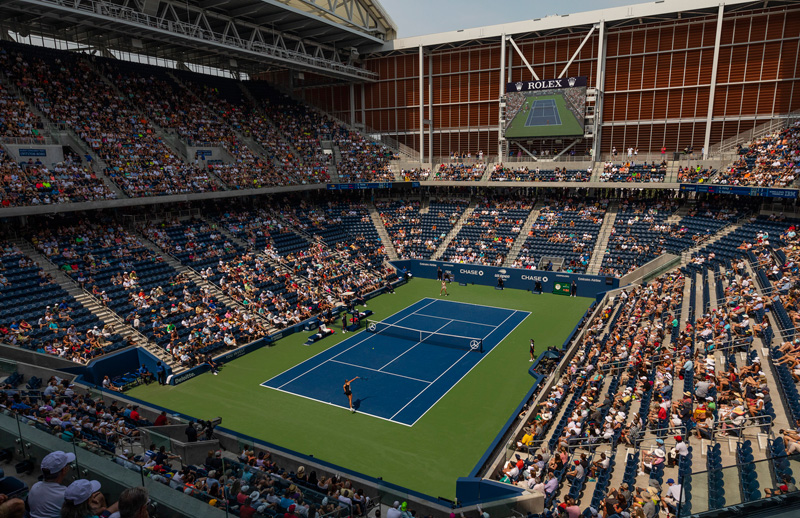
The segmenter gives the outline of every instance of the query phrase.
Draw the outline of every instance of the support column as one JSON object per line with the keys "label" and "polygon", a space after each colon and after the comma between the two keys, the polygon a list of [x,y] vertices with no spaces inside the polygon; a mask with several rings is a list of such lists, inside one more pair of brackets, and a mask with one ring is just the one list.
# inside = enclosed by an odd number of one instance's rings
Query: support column
{"label": "support column", "polygon": [[[361,83],[360,87],[361,93],[361,122],[366,128],[366,120],[365,97],[365,83]],[[395,131],[397,127],[395,124]],[[380,126],[377,123],[376,126]]]}
{"label": "support column", "polygon": [[704,147],[703,160],[707,159],[709,150],[715,95],[719,58],[719,53],[720,49],[724,10],[724,4],[720,4],[718,10],[718,14],[715,39],[715,43],[710,83],[710,88],[704,140]]}
{"label": "support column", "polygon": [[429,152],[431,167],[433,167],[433,141],[434,143],[433,126],[433,56],[431,55],[428,60],[428,82],[429,80],[428,91],[429,100],[428,109],[428,115],[429,125],[428,129],[429,135]]}
{"label": "support column", "polygon": [[600,20],[598,27],[598,44],[596,74],[596,82],[595,89],[596,93],[594,123],[592,154],[592,160],[597,162],[600,158],[602,134],[602,115],[604,95],[604,88],[606,57],[607,39],[604,20]]}
{"label": "support column", "polygon": [[505,94],[506,74],[506,34],[502,32],[501,37],[500,73],[499,80],[499,86],[498,90],[499,94],[498,105],[499,114],[498,121],[498,160],[502,163],[504,156],[504,144],[505,140],[504,133],[504,125],[505,111],[504,106],[501,106]]}
{"label": "support column", "polygon": [[350,83],[350,93],[349,91],[350,97],[350,124],[354,127],[356,123],[355,118],[355,85],[352,83]]}
{"label": "support column", "polygon": [[420,162],[424,162],[425,158],[424,126],[424,56],[423,47],[421,44],[419,47],[419,144]]}

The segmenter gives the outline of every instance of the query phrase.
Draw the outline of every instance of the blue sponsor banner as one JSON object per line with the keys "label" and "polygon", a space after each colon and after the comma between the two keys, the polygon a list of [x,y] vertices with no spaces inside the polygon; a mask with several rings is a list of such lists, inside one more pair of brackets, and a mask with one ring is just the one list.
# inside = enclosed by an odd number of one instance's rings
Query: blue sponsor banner
{"label": "blue sponsor banner", "polygon": [[429,260],[398,260],[391,263],[398,269],[406,268],[413,276],[423,278],[436,279],[439,267],[452,275],[454,282],[496,286],[499,278],[503,278],[505,288],[528,290],[533,290],[537,282],[541,283],[543,293],[552,293],[556,285],[570,285],[574,279],[578,289],[578,296],[594,298],[597,294],[619,287],[619,279],[611,277],[513,268],[504,268],[471,264],[464,264]]}
{"label": "blue sponsor banner", "polygon": [[20,157],[46,157],[47,153],[46,149],[30,149],[20,148],[18,151]]}
{"label": "blue sponsor banner", "polygon": [[373,182],[369,183],[349,183],[327,184],[327,190],[355,190],[378,189],[383,189],[397,187],[408,187],[417,188],[420,186],[420,182]]}
{"label": "blue sponsor banner", "polygon": [[770,188],[705,184],[680,184],[680,191],[716,194],[751,196],[795,199],[798,198],[798,189],[792,189]]}
{"label": "blue sponsor banner", "polygon": [[202,158],[209,157],[213,155],[213,151],[211,150],[197,150],[195,153],[198,158]]}

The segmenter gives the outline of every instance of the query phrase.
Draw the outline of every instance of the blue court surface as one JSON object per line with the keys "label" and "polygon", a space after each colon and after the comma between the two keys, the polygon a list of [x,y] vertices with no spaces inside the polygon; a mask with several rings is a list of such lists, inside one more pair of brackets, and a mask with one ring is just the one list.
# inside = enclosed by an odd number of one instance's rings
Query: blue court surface
{"label": "blue court surface", "polygon": [[[358,412],[411,427],[528,316],[529,312],[426,298],[387,318],[383,322],[423,331],[423,339],[391,336],[362,330],[344,341],[265,382],[263,386],[348,410],[348,400],[343,391],[344,382],[357,376],[361,378],[352,383],[353,404]],[[471,349],[469,345],[447,346],[435,339],[443,335],[455,335],[483,340],[483,353]]]}
{"label": "blue court surface", "polygon": [[562,123],[556,105],[555,100],[551,99],[544,99],[540,100],[534,100],[525,123],[525,127],[552,125],[561,125]]}

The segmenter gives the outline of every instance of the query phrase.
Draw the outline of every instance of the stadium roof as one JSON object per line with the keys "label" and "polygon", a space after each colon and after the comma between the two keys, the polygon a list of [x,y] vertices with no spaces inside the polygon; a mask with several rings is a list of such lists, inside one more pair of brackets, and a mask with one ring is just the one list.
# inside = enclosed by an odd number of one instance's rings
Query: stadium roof
{"label": "stadium roof", "polygon": [[720,4],[724,2],[726,11],[734,11],[772,7],[780,5],[796,4],[798,0],[730,0],[723,2],[719,0],[661,0],[650,2],[571,14],[555,15],[502,24],[396,39],[384,42],[380,47],[371,48],[374,55],[384,55],[388,53],[406,53],[417,50],[421,44],[430,50],[465,47],[485,44],[491,41],[497,41],[504,34],[521,39],[585,32],[601,21],[605,21],[608,28],[631,26],[703,16],[715,15]]}
{"label": "stadium roof", "polygon": [[363,48],[382,44],[396,36],[396,25],[377,0],[71,0],[3,0],[0,4],[0,27],[26,36],[32,34],[76,43],[88,49],[115,50],[254,74],[277,68],[302,70],[350,80],[375,80],[377,75],[357,67],[357,59]]}

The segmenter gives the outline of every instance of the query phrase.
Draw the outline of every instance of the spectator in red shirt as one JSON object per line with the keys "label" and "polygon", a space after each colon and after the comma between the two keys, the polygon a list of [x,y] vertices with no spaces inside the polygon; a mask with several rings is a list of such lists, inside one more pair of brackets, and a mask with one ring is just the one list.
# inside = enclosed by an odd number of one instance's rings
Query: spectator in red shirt
{"label": "spectator in red shirt", "polygon": [[168,420],[165,411],[162,411],[158,417],[156,419],[154,423],[154,426],[163,426],[168,424]]}

